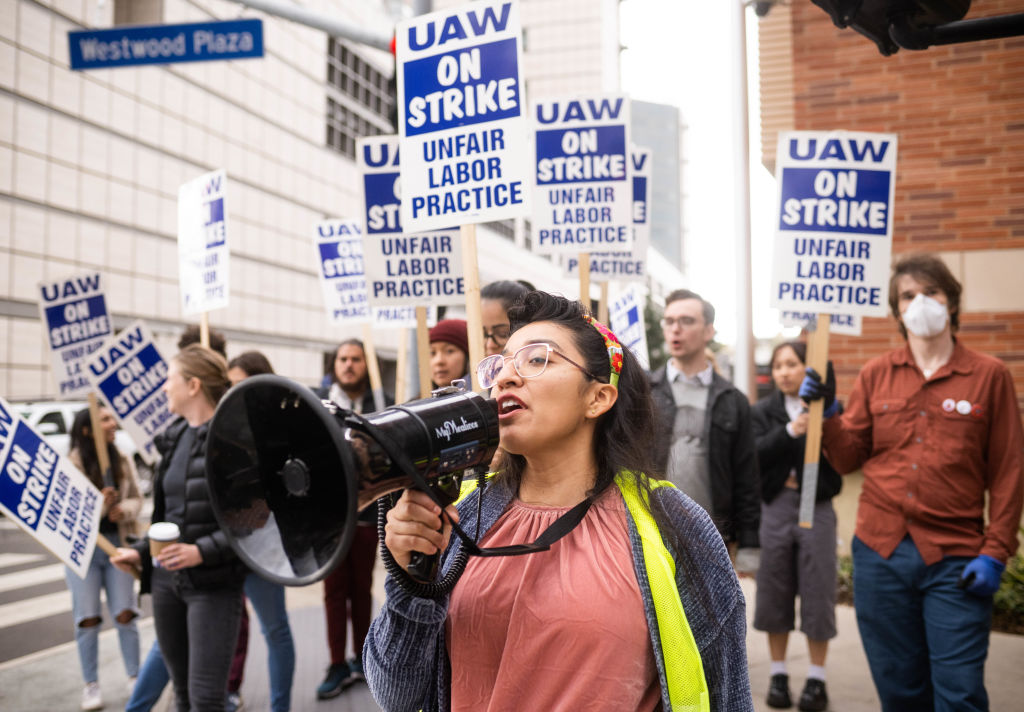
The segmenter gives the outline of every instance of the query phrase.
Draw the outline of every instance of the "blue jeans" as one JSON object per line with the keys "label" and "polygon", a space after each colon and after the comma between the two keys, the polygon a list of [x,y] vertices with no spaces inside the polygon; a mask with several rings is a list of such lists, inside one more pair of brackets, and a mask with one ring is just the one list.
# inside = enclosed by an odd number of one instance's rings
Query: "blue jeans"
{"label": "blue jeans", "polygon": [[158,701],[164,689],[170,680],[170,675],[164,662],[158,641],[154,639],[153,644],[139,672],[138,678],[127,703],[125,712],[149,712]]}
{"label": "blue jeans", "polygon": [[854,570],[854,599],[859,631],[884,712],[967,712],[988,710],[988,699],[984,684],[984,665],[987,654],[991,621],[992,598],[975,596],[957,588],[956,584],[970,557],[947,557],[931,565],[925,564],[912,540],[907,536],[887,560],[855,537],[852,546]]}
{"label": "blue jeans", "polygon": [[[126,674],[130,677],[137,676],[139,668],[139,634],[137,624],[138,610],[134,604],[133,580],[131,576],[118,570],[111,564],[107,555],[97,545],[84,579],[80,578],[70,569],[65,566],[65,577],[71,593],[76,642],[83,678],[86,683],[98,682],[98,638],[100,630],[101,609],[100,590],[105,590],[109,614],[116,628]],[[131,619],[126,623],[119,622],[117,617],[125,612],[131,613]],[[80,623],[90,619],[97,619],[97,625],[83,627]],[[119,544],[117,535],[108,537],[115,546]]]}
{"label": "blue jeans", "polygon": [[267,581],[251,571],[245,579],[244,590],[259,620],[268,651],[269,682],[271,698],[271,708],[273,712],[289,712],[291,692],[295,666],[295,651],[285,603],[285,586]]}

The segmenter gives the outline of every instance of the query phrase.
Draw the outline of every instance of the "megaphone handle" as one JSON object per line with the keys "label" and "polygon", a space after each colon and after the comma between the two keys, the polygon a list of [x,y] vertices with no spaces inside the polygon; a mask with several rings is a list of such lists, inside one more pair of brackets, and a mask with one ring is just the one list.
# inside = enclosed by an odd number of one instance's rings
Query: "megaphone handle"
{"label": "megaphone handle", "polygon": [[410,557],[410,562],[406,570],[410,576],[421,583],[430,583],[436,580],[440,556],[440,552],[428,555],[417,551],[412,551]]}

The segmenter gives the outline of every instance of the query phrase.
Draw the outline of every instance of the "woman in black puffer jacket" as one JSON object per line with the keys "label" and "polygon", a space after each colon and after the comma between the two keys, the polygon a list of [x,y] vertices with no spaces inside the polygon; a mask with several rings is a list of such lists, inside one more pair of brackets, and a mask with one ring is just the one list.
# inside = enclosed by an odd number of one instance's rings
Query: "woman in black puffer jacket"
{"label": "woman in black puffer jacket", "polygon": [[180,541],[165,547],[154,560],[149,557],[149,539],[144,539],[134,548],[121,550],[114,564],[143,566],[142,591],[153,593],[153,612],[158,641],[173,682],[178,712],[223,710],[226,685],[242,609],[242,584],[247,570],[231,549],[213,514],[206,480],[205,461],[208,427],[218,402],[229,386],[225,358],[207,348],[191,344],[172,359],[164,388],[171,411],[183,417],[164,438],[166,445],[154,485],[153,522],[172,522],[180,528]]}

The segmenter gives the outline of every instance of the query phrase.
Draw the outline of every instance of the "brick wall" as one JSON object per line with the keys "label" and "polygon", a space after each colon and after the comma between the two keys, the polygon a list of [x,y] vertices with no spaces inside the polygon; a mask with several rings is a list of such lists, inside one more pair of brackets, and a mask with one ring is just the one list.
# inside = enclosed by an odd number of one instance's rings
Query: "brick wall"
{"label": "brick wall", "polygon": [[[761,24],[762,108],[766,165],[772,168],[777,131],[842,129],[898,133],[899,139],[893,254],[911,251],[962,252],[980,250],[1007,250],[1024,247],[1024,37],[931,48],[923,51],[900,50],[895,56],[883,57],[870,40],[850,30],[837,29],[827,14],[807,0],[772,9],[781,15]],[[1024,269],[1019,284],[1006,284],[1008,310],[965,312],[960,320],[963,343],[1001,358],[1013,373],[1019,397],[1024,407],[1024,311],[1018,310],[1024,283]],[[840,393],[847,392],[864,360],[903,343],[892,319],[864,319],[864,334],[857,338],[833,336],[831,350],[837,369]],[[968,18],[1022,12],[1022,0],[991,0],[975,3]],[[789,127],[778,119],[793,116]],[[965,281],[967,300],[972,286]]]}

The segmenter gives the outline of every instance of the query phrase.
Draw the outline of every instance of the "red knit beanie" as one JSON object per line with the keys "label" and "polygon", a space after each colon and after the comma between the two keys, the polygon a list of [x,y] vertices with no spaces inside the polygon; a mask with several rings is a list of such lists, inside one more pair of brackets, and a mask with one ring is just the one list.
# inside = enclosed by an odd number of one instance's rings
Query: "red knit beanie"
{"label": "red knit beanie", "polygon": [[438,322],[434,327],[429,330],[429,339],[430,343],[439,342],[444,342],[449,343],[457,347],[467,354],[467,362],[468,360],[468,346],[467,323],[464,319],[446,319]]}

